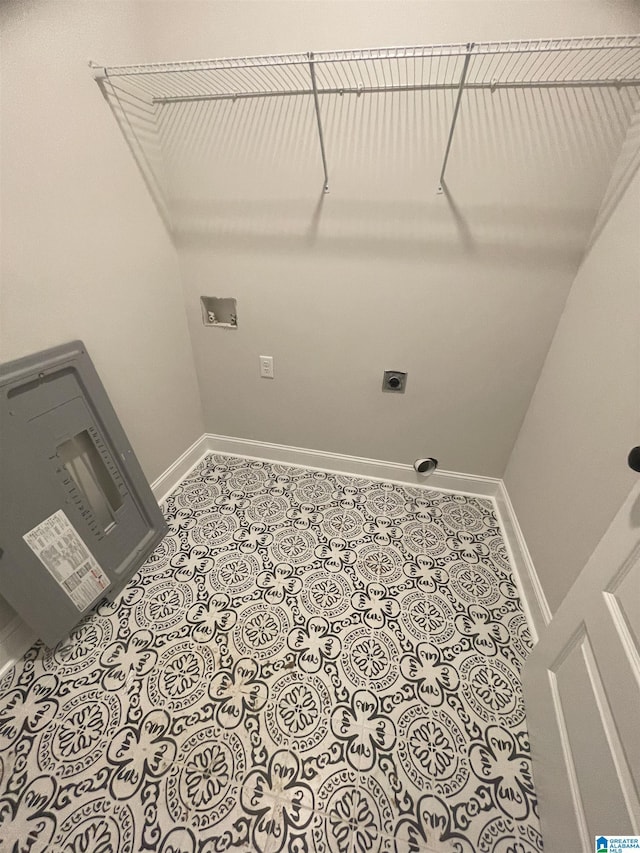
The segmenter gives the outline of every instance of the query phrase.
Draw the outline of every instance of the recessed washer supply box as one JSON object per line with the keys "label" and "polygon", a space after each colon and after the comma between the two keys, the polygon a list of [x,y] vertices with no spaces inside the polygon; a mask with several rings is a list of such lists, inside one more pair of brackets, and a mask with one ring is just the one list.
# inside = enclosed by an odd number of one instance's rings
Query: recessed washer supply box
{"label": "recessed washer supply box", "polygon": [[166,534],[167,525],[82,341],[75,341],[0,366],[0,592],[49,647],[68,635],[73,626],[105,596],[113,599]]}

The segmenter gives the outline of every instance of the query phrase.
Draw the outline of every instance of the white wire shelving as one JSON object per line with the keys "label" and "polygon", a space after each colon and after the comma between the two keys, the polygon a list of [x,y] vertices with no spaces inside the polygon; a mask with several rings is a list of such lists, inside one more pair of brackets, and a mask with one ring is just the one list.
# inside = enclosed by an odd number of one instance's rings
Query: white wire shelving
{"label": "white wire shelving", "polygon": [[439,192],[445,184],[446,170],[464,90],[542,89],[592,87],[640,87],[640,35],[624,35],[450,44],[239,57],[234,58],[107,67],[90,63],[100,86],[110,88],[126,121],[128,111],[135,111],[136,102],[154,110],[186,102],[305,96],[313,98],[324,177],[324,191],[328,192],[329,178],[320,99],[330,96],[360,96],[373,93],[453,90],[457,93],[441,167]]}

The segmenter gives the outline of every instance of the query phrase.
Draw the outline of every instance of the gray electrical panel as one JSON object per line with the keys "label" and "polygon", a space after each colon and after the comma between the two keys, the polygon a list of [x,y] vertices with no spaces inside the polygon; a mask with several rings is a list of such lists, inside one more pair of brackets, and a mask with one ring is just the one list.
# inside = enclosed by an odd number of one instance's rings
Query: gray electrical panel
{"label": "gray electrical panel", "polygon": [[49,647],[65,637],[73,626],[104,597],[113,598],[165,535],[167,526],[83,343],[76,341],[0,366],[0,592]]}

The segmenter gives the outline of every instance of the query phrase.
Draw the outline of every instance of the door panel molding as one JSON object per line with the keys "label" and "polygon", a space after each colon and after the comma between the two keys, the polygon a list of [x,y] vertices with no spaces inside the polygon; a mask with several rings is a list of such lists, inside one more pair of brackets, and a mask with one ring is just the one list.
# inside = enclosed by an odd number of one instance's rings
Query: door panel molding
{"label": "door panel molding", "polygon": [[605,734],[620,783],[629,815],[631,819],[634,834],[638,834],[640,823],[640,803],[637,787],[629,763],[626,750],[620,738],[612,709],[607,699],[606,691],[589,637],[585,635],[582,650],[587,670]]}
{"label": "door panel molding", "polygon": [[574,808],[574,814],[583,848],[587,850],[589,846],[589,835],[584,807],[578,782],[577,773],[573,757],[573,752],[570,741],[555,671],[548,671],[549,684],[555,715],[557,722],[563,756],[569,782],[569,789]]}

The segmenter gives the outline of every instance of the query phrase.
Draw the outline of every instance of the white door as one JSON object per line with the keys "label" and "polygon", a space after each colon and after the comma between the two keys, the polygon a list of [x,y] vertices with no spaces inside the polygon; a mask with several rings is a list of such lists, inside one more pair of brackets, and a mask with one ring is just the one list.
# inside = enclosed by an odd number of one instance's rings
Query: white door
{"label": "white door", "polygon": [[545,853],[592,853],[597,835],[640,835],[640,484],[636,485],[538,642],[524,668],[523,683],[532,748],[534,779],[539,799]]}

